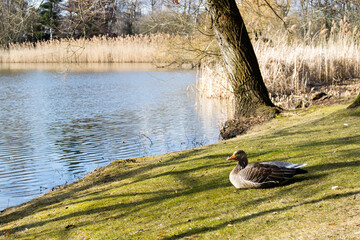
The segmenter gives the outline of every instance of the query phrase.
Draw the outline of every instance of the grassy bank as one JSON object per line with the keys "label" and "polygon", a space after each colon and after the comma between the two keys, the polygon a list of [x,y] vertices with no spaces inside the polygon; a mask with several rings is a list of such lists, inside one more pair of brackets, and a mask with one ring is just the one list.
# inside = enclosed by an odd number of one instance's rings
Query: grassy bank
{"label": "grassy bank", "polygon": [[[321,108],[314,108],[282,115],[238,138],[199,148],[159,156],[115,161],[108,166],[97,170],[78,181],[18,207],[8,209],[0,214],[0,239],[195,239],[358,239],[360,235],[360,158],[360,109],[347,110],[345,104]],[[250,161],[282,160],[297,163],[307,163],[308,174],[297,177],[288,185],[270,189],[258,189],[235,191],[228,179],[228,174],[234,166],[234,162],[227,162],[225,158],[238,149],[243,149],[248,153]]]}

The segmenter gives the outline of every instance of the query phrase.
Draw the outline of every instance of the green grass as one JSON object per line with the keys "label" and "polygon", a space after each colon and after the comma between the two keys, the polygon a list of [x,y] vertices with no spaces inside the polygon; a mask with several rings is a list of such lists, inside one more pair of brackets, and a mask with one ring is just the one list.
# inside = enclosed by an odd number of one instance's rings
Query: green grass
{"label": "green grass", "polygon": [[[348,110],[344,104],[335,106],[314,108],[304,111],[298,111],[278,117],[267,123],[238,138],[199,148],[152,157],[115,161],[108,166],[97,170],[74,183],[40,197],[18,207],[8,209],[0,215],[0,239],[196,239],[360,239],[360,108]],[[275,160],[297,163],[307,163],[308,174],[297,176],[287,185],[270,189],[235,190],[228,179],[228,174],[234,166],[234,162],[225,161],[227,157],[237,149],[245,150],[248,154],[250,162]]]}

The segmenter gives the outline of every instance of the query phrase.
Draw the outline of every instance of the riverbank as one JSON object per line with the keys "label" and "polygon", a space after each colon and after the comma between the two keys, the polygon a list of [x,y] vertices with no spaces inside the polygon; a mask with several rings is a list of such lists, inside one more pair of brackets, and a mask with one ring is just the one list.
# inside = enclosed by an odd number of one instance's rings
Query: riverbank
{"label": "riverbank", "polygon": [[[76,65],[95,64],[103,65],[111,71],[113,66],[119,64],[148,64],[158,68],[197,69],[197,80],[196,89],[199,95],[211,98],[233,99],[233,89],[227,78],[217,43],[213,39],[201,34],[186,36],[163,34],[138,35],[121,37],[94,37],[90,39],[61,39],[32,43],[10,44],[8,48],[0,49],[0,68],[29,68],[35,64],[51,68],[55,65],[62,72],[68,72],[80,68]],[[340,32],[325,38],[325,36],[315,41],[308,42],[297,39],[289,39],[289,32],[285,31],[269,37],[270,41],[266,38],[256,38],[252,41],[262,75],[273,103],[277,106],[287,109],[304,108],[310,106],[315,93],[324,93],[330,97],[347,97],[358,92],[359,88],[360,64],[360,50],[357,32]]]}
{"label": "riverbank", "polygon": [[[163,64],[167,65],[175,61],[178,57],[169,53],[173,48],[170,44],[177,44],[186,40],[180,36],[174,36],[166,34],[153,34],[151,35],[140,35],[120,37],[94,37],[90,39],[60,39],[49,41],[45,41],[33,43],[28,42],[16,44],[10,44],[9,48],[5,49],[0,49],[0,63],[44,63],[68,64],[79,63],[151,63],[159,65]],[[183,52],[182,56],[189,55],[188,58],[194,58],[194,54]]]}
{"label": "riverbank", "polygon": [[[180,239],[210,239],[219,238],[268,239],[276,236],[280,239],[354,239],[360,236],[360,216],[359,157],[360,108],[348,110],[344,104],[322,107],[315,107],[282,115],[263,125],[255,128],[245,135],[215,144],[189,150],[152,157],[118,160],[103,168],[98,169],[76,182],[53,191],[20,206],[7,209],[0,214],[0,239]],[[229,182],[228,175],[235,164],[225,160],[236,149],[243,149],[248,153],[250,162],[276,160],[309,164],[305,169],[310,172],[306,175],[297,177],[288,185],[270,189],[257,189],[237,191]]]}

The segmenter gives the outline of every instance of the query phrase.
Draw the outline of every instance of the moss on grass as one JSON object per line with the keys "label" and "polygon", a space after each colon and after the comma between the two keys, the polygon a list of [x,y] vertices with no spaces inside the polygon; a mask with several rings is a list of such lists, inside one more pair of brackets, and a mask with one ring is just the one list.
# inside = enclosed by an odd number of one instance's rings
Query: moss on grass
{"label": "moss on grass", "polygon": [[[182,239],[216,239],[360,239],[360,109],[347,109],[343,104],[321,108],[312,108],[306,111],[297,111],[287,116],[282,115],[240,137],[204,147],[152,157],[116,161],[105,167],[97,170],[76,182],[49,193],[20,206],[8,209],[0,214],[0,239]],[[235,190],[228,180],[228,175],[235,163],[225,161],[233,151],[243,148],[248,154],[250,162],[275,160],[297,163],[307,163],[308,174],[295,177],[289,185],[268,189]]]}

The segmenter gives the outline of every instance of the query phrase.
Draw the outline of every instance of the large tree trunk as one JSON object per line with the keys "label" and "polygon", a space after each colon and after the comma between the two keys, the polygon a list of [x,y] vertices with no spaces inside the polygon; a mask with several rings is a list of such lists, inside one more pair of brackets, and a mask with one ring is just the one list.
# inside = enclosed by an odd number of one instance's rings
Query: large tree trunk
{"label": "large tree trunk", "polygon": [[275,112],[275,107],[270,99],[260,71],[258,62],[245,26],[237,6],[235,0],[207,0],[208,9],[212,20],[218,44],[219,44],[224,62],[229,75],[229,79],[234,91],[236,106],[235,114],[239,117],[243,116],[247,117],[273,113]]}
{"label": "large tree trunk", "polygon": [[348,109],[353,108],[360,107],[360,92],[359,94],[354,102],[349,106],[348,105]]}

